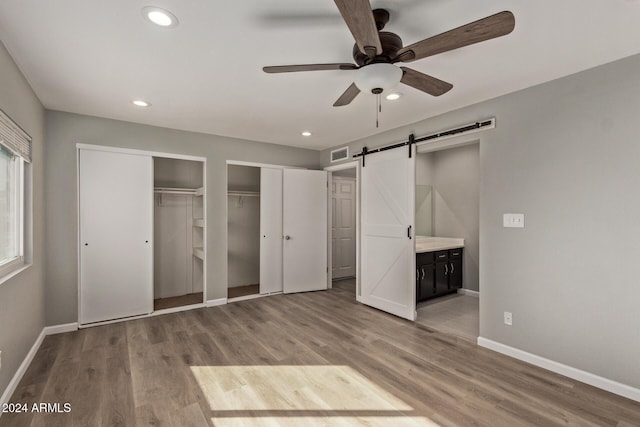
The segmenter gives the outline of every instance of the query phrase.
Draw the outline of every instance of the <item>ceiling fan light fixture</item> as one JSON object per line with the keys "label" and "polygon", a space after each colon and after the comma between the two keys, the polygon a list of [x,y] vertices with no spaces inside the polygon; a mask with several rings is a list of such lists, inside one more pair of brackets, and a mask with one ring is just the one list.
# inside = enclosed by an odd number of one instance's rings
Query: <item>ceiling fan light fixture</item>
{"label": "ceiling fan light fixture", "polygon": [[387,93],[393,89],[398,84],[402,78],[403,74],[402,70],[398,67],[389,63],[374,63],[362,67],[358,69],[354,80],[355,84],[361,91],[371,93],[374,91],[382,94]]}
{"label": "ceiling fan light fixture", "polygon": [[164,9],[153,6],[147,6],[142,8],[142,15],[151,22],[161,27],[166,28],[170,28],[174,27],[178,25],[178,21],[177,17],[170,12]]}

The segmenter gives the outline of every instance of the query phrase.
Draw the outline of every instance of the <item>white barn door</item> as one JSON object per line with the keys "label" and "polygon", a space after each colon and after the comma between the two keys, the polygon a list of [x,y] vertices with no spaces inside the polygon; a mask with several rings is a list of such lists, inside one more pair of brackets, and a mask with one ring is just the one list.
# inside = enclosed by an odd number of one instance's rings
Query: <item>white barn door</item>
{"label": "white barn door", "polygon": [[415,320],[415,247],[413,237],[414,225],[415,181],[415,155],[409,158],[407,149],[397,148],[365,156],[365,166],[361,168],[361,290],[358,300],[365,304],[409,320]]}
{"label": "white barn door", "polygon": [[151,313],[153,309],[153,169],[152,157],[114,152],[81,149],[79,153],[80,269],[79,324],[84,324]]}
{"label": "white barn door", "polygon": [[328,210],[327,206],[328,198],[328,176],[326,171],[293,169],[283,169],[283,231],[284,235],[283,250],[283,293],[301,292],[327,289],[328,266],[327,259]]}

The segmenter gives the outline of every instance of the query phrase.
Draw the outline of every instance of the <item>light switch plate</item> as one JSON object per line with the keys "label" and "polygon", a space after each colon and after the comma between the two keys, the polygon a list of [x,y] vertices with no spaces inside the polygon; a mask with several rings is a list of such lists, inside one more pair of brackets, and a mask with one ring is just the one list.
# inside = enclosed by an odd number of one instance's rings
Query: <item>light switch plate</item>
{"label": "light switch plate", "polygon": [[524,214],[505,213],[503,216],[503,227],[514,228],[524,228]]}

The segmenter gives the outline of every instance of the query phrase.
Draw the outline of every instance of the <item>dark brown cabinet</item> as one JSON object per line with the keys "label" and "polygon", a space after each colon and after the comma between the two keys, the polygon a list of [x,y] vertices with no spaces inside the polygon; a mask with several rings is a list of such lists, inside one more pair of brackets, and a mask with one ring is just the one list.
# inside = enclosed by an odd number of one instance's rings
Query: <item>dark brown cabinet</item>
{"label": "dark brown cabinet", "polygon": [[462,260],[463,248],[461,248],[431,252],[420,253],[416,255],[416,298],[418,302],[431,298],[455,292],[462,287]]}
{"label": "dark brown cabinet", "polygon": [[416,263],[416,297],[419,302],[434,296],[435,294],[434,273],[434,260],[432,251],[431,252],[417,254]]}

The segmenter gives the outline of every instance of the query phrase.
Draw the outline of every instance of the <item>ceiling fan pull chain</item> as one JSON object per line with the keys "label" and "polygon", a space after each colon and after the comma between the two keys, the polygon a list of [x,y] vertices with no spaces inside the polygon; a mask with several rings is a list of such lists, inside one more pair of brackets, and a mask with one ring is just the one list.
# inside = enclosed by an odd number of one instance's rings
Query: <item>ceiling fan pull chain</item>
{"label": "ceiling fan pull chain", "polygon": [[381,112],[380,95],[381,94],[377,94],[376,97],[377,104],[376,107],[376,128],[379,128],[379,112]]}

